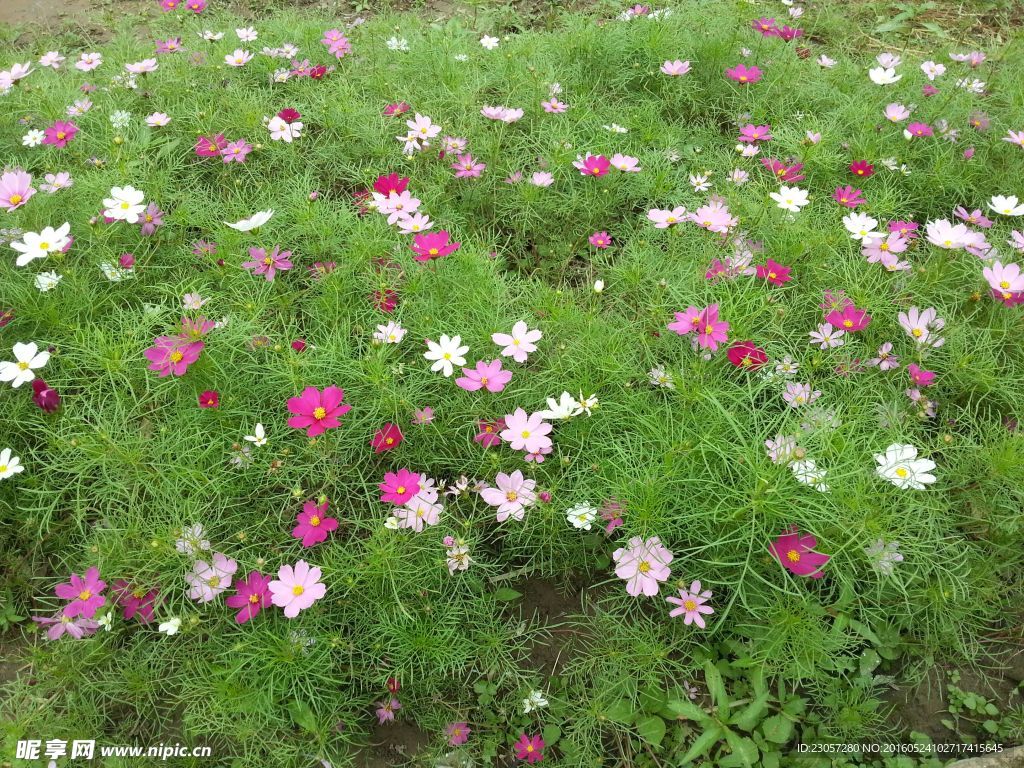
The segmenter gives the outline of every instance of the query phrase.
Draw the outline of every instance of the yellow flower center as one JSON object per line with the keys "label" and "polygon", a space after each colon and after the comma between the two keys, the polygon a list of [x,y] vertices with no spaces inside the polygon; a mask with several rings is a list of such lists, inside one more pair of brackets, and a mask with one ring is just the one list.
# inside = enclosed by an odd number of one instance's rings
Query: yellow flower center
{"label": "yellow flower center", "polygon": [[263,264],[269,266],[273,263],[273,262],[272,258],[268,256],[263,259]]}
{"label": "yellow flower center", "polygon": [[853,321],[848,319],[843,321],[843,325],[847,328],[851,328],[853,325]]}
{"label": "yellow flower center", "polygon": [[184,356],[182,352],[176,350],[171,353],[169,357],[170,361],[176,363],[181,361]]}
{"label": "yellow flower center", "polygon": [[24,199],[22,195],[14,194],[9,197],[9,203],[12,205],[18,205]]}
{"label": "yellow flower center", "polygon": [[909,476],[909,472],[906,468],[902,467],[898,467],[895,471],[896,475],[901,478],[905,478]]}
{"label": "yellow flower center", "polygon": [[787,559],[791,562],[796,563],[800,561],[801,557],[800,553],[795,550],[789,550],[787,553]]}
{"label": "yellow flower center", "polygon": [[395,441],[394,442],[394,438],[390,437],[386,437],[384,441],[386,445],[393,445]]}
{"label": "yellow flower center", "polygon": [[488,378],[486,377],[481,377],[480,382],[482,383],[480,384],[486,385],[488,382]]}
{"label": "yellow flower center", "polygon": [[400,495],[402,495],[406,493],[406,487],[404,486],[398,486],[396,489],[396,493]]}
{"label": "yellow flower center", "polygon": [[530,437],[530,431],[526,430],[525,430],[521,432],[521,437],[525,439]]}
{"label": "yellow flower center", "polygon": [[435,247],[436,248],[431,248],[428,250],[428,254],[431,255],[438,255],[439,253],[439,249]]}
{"label": "yellow flower center", "polygon": [[911,333],[915,338],[919,338],[923,336],[924,331],[922,329],[918,328],[914,328]]}
{"label": "yellow flower center", "polygon": [[20,361],[17,365],[20,370],[26,370],[30,368],[29,363],[24,361]]}
{"label": "yellow flower center", "polygon": [[518,494],[514,491],[506,491],[506,497],[507,501],[511,502],[515,502],[518,498]]}
{"label": "yellow flower center", "polygon": [[66,137],[66,133],[62,131],[61,132],[57,132],[56,136],[58,140],[62,140]]}
{"label": "yellow flower center", "polygon": [[689,599],[684,602],[683,606],[687,612],[691,612],[696,611],[697,605],[693,599]]}
{"label": "yellow flower center", "polygon": [[1004,280],[999,283],[1000,287],[1004,289],[1008,289],[1010,285],[1010,283],[1009,282]]}
{"label": "yellow flower center", "polygon": [[638,567],[638,571],[643,574],[647,574],[651,570],[651,566],[649,562],[645,561],[641,561]]}
{"label": "yellow flower center", "polygon": [[296,585],[292,587],[292,594],[296,596],[302,595],[306,589],[301,585]]}
{"label": "yellow flower center", "polygon": [[251,594],[248,598],[248,602],[251,604],[255,604],[260,601],[259,600],[259,596],[256,594]]}
{"label": "yellow flower center", "polygon": [[713,328],[710,324],[705,326],[704,334],[710,334],[713,332]]}
{"label": "yellow flower center", "polygon": [[79,593],[78,598],[81,600],[85,601],[89,600],[92,596],[91,590],[86,589]]}
{"label": "yellow flower center", "polygon": [[747,82],[748,79],[747,76],[742,75],[739,77],[739,81],[742,82]]}
{"label": "yellow flower center", "polygon": [[318,420],[324,419],[326,416],[326,412],[325,408],[321,407],[314,408],[313,416]]}
{"label": "yellow flower center", "polygon": [[130,203],[126,202],[121,202],[120,206],[122,210],[126,210],[130,208]]}
{"label": "yellow flower center", "polygon": [[311,526],[316,527],[320,525],[321,521],[319,516],[314,515],[310,518],[309,522]]}
{"label": "yellow flower center", "polygon": [[50,243],[46,242],[40,242],[38,247],[42,250],[48,251],[51,247]]}
{"label": "yellow flower center", "polygon": [[214,576],[207,579],[207,584],[212,587],[217,587],[220,583],[220,576]]}

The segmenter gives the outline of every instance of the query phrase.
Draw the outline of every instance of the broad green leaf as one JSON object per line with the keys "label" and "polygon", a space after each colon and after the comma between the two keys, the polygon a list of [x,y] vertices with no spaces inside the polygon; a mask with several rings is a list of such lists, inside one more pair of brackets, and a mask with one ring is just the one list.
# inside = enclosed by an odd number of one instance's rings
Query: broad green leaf
{"label": "broad green leaf", "polygon": [[793,734],[794,727],[793,722],[782,714],[778,714],[765,719],[762,725],[762,731],[766,740],[779,744],[784,744],[788,742]]}
{"label": "broad green leaf", "polygon": [[753,768],[757,763],[760,753],[756,745],[753,740],[747,737],[742,737],[730,730],[726,730],[725,735],[730,748],[733,754],[745,768]]}
{"label": "broad green leaf", "polygon": [[716,706],[722,711],[728,706],[729,702],[725,689],[721,674],[715,665],[710,660],[704,663],[705,680],[708,690]]}
{"label": "broad green leaf", "polygon": [[666,725],[664,720],[656,716],[647,716],[638,721],[637,726],[638,733],[642,739],[656,746],[660,744],[666,733]]}
{"label": "broad green leaf", "polygon": [[522,593],[507,587],[500,587],[493,594],[496,600],[501,601],[512,601],[517,600],[522,597]]}
{"label": "broad green leaf", "polygon": [[544,727],[542,730],[542,738],[546,746],[554,745],[560,738],[561,734],[560,726],[552,724]]}
{"label": "broad green leaf", "polygon": [[723,734],[723,729],[717,725],[713,725],[696,738],[691,746],[683,756],[680,761],[681,765],[691,762],[695,759],[703,756],[718,743]]}
{"label": "broad green leaf", "polygon": [[670,716],[678,719],[700,721],[708,719],[708,715],[698,706],[689,700],[683,699],[674,699],[667,702],[663,711],[670,713]]}
{"label": "broad green leaf", "polygon": [[307,703],[299,699],[292,699],[288,705],[288,710],[294,723],[309,732],[315,733],[317,729],[317,721],[313,712]]}
{"label": "broad green leaf", "polygon": [[621,699],[614,702],[604,710],[604,714],[611,721],[623,724],[631,724],[635,715],[635,709],[632,701]]}

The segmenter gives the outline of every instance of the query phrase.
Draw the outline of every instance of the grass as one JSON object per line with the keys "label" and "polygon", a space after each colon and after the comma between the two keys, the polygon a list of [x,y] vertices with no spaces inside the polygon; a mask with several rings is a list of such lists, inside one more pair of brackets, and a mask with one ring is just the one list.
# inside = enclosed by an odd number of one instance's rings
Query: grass
{"label": "grass", "polygon": [[[126,23],[102,46],[62,46],[64,69],[35,71],[0,101],[1,164],[43,174],[70,170],[75,185],[0,215],[3,227],[33,232],[70,221],[73,247],[21,268],[0,260],[0,307],[15,314],[0,332],[0,359],[30,340],[54,352],[40,375],[62,396],[60,411],[44,414],[24,387],[3,389],[0,447],[12,447],[27,469],[0,482],[7,634],[25,664],[4,691],[5,758],[19,740],[95,738],[102,744],[208,743],[219,766],[361,765],[368,741],[390,739],[373,714],[391,676],[401,681],[399,720],[415,725],[427,743],[416,764],[501,763],[521,733],[544,735],[547,765],[687,765],[698,743],[716,766],[791,764],[798,743],[911,738],[881,703],[885,680],[927,663],[973,664],[989,636],[1020,625],[1022,443],[1017,430],[1024,378],[1020,312],[989,299],[978,257],[915,240],[906,273],[866,263],[831,197],[837,184],[860,185],[878,221],[952,219],[953,207],[982,208],[993,194],[1019,194],[1024,152],[1001,137],[1020,129],[1024,95],[1013,61],[1020,41],[995,41],[978,71],[948,60],[959,39],[892,35],[904,79],[884,88],[869,82],[863,35],[837,3],[807,8],[795,43],[756,34],[749,21],[785,9],[695,0],[663,19],[616,20],[620,8],[547,14],[540,29],[493,25],[492,11],[436,24],[414,15],[381,14],[348,32],[354,52],[336,62],[318,40],[338,21],[279,11],[257,20],[258,42],[238,43],[232,30],[246,23],[221,10],[153,16],[145,33]],[[200,605],[186,596],[194,559],[174,547],[181,530],[194,524],[246,574],[305,559],[322,569],[327,596],[290,621],[275,607],[240,627],[222,600]],[[520,470],[552,497],[503,524],[477,493],[445,498],[439,524],[419,532],[389,530],[376,484],[400,466],[448,482]],[[113,613],[112,627],[81,640],[51,641],[25,617],[58,611],[52,587],[89,568],[161,596],[151,625]],[[792,267],[794,280],[779,288],[752,277],[707,281],[704,271],[735,244],[689,223],[657,231],[646,211],[707,202],[688,177],[705,173],[764,257]],[[775,364],[788,355],[801,365],[796,378],[823,392],[814,409],[787,408],[782,379],[733,369],[722,350],[706,360],[665,326],[685,307],[718,304],[732,340],[753,339]],[[522,319],[545,334],[502,393],[467,392],[428,368],[423,340],[460,334],[470,364],[499,354],[490,337]],[[424,210],[462,247],[428,265],[412,261],[409,240],[377,214],[360,215],[353,196],[390,171],[407,177]],[[540,465],[503,446],[486,450],[473,441],[479,420],[539,409],[562,392],[598,396],[598,408],[554,426],[554,452]],[[769,197],[779,186],[757,161],[735,153],[737,125],[771,124],[761,156],[801,161],[812,202],[789,222]],[[658,536],[673,553],[672,575],[655,598],[629,598],[610,558],[631,537]],[[184,377],[157,378],[142,355],[157,336],[175,332],[183,315],[222,321]],[[286,426],[288,397],[335,383],[352,406],[341,427],[313,440]],[[842,348],[823,351],[809,345],[825,290],[842,290],[874,319]],[[936,372],[937,415],[928,419],[907,399],[907,371],[839,373],[888,342],[902,359]],[[894,442],[912,444],[937,465],[934,485],[903,491],[878,477],[872,457]],[[814,534],[830,560],[820,581],[783,571],[767,548],[791,524]],[[167,214],[151,238],[132,225],[95,222],[110,189],[130,183]],[[765,454],[764,440],[791,433],[826,472],[830,492],[819,494]],[[100,86],[68,147],[22,147],[21,136],[63,117],[85,81]],[[304,501],[325,495],[341,525],[326,542],[307,550],[289,535]],[[668,617],[665,596],[697,579],[715,594],[706,631]],[[898,312],[934,306],[946,321],[945,346],[925,353],[898,326]],[[312,60],[337,66],[326,78],[270,82],[281,62],[257,51],[289,42]],[[888,102],[916,103],[913,120],[959,128],[959,140],[907,139],[881,113]],[[567,508],[623,500],[625,524],[613,533],[571,527]],[[195,137],[221,133],[258,145],[242,166],[194,156]],[[153,40],[178,35],[187,51],[168,55],[132,89],[110,82],[124,64],[152,56]],[[296,267],[268,283],[240,267],[250,246],[289,248]],[[461,136],[486,169],[479,179],[458,179],[436,151],[444,135]],[[636,156],[643,171],[584,179],[570,163],[584,153]],[[415,111],[444,126],[430,150],[404,158],[397,140]],[[529,613],[536,578],[560,586],[569,597],[548,627]],[[303,135],[290,144],[270,140],[262,119],[288,106],[302,112]],[[898,542],[904,559],[886,576],[863,551],[878,539]],[[463,538],[474,561],[467,571],[448,574],[444,536]],[[947,63],[936,97],[922,97],[921,57]],[[372,453],[370,437],[390,421],[407,438],[394,452]],[[763,67],[764,81],[741,88],[721,73],[743,60]],[[1012,218],[995,216],[987,237],[1010,262]],[[375,327],[393,319],[410,331],[400,345],[373,345]],[[3,66],[35,59],[61,41],[38,40],[5,56]],[[522,106],[527,115],[511,125],[484,119],[481,106]],[[256,232],[239,233],[223,225],[273,207],[274,217]],[[103,50],[105,65],[86,75],[69,66],[80,50]],[[98,266],[134,254],[131,277],[112,283]],[[463,720],[474,730],[464,748],[447,747],[444,726]],[[546,115],[539,106],[558,82],[569,112]],[[232,465],[258,421],[269,441]],[[876,175],[857,182],[846,167],[859,158],[875,163]],[[371,297],[386,289],[400,297],[393,315],[380,312]],[[244,68],[220,63],[237,46],[258,53]],[[54,269],[63,279],[51,292],[37,291],[34,275]],[[661,75],[662,60],[690,59],[686,77]],[[720,725],[690,711],[684,679]],[[657,366],[673,375],[674,390],[652,386],[647,373]],[[522,699],[542,690],[549,706],[524,715]],[[986,81],[984,96],[953,85],[966,75]],[[594,249],[586,240],[596,230],[611,234],[612,248]],[[187,292],[209,299],[200,311],[181,310]],[[985,133],[966,124],[977,109],[992,119]],[[385,104],[411,103],[407,116],[382,117]],[[204,390],[219,391],[220,408],[198,408]],[[430,406],[434,422],[413,426],[413,410]],[[166,112],[170,125],[148,129],[145,114]],[[555,176],[548,189],[528,183],[544,167]],[[197,240],[216,242],[213,258],[192,253]],[[173,616],[182,622],[174,637],[155,628]],[[317,261],[337,264],[322,278],[306,271]],[[484,33],[503,36],[493,52],[477,42]],[[554,667],[536,663],[541,648],[560,656]],[[204,28],[227,32],[219,43],[200,40]],[[746,185],[728,182],[734,167],[750,172]],[[132,113],[123,129],[109,120],[118,109]],[[384,45],[392,35],[408,41],[407,53]],[[839,61],[829,70],[814,62],[824,52]]]}

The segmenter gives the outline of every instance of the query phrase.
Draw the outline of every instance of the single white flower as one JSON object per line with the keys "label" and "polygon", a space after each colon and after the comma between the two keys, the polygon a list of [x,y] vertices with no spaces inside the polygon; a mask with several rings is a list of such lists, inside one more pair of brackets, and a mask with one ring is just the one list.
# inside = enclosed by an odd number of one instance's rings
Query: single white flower
{"label": "single white flower", "polygon": [[805,460],[794,461],[790,466],[795,478],[802,484],[809,485],[813,487],[817,490],[824,493],[829,491],[829,487],[824,481],[827,471],[817,467],[815,461],[811,459],[803,459]]}
{"label": "single white flower", "polygon": [[481,46],[488,50],[492,50],[496,49],[499,45],[499,38],[485,35],[479,41]]}
{"label": "single white flower", "polygon": [[454,365],[462,366],[466,364],[465,353],[468,352],[469,347],[461,344],[461,337],[457,335],[452,337],[442,333],[439,344],[430,340],[427,341],[428,351],[422,356],[429,361],[434,361],[431,367],[432,371],[436,372],[440,371],[446,377],[452,376]]}
{"label": "single white flower", "polygon": [[69,236],[70,224],[66,222],[58,228],[46,227],[39,233],[25,232],[21,241],[12,241],[9,246],[20,253],[15,263],[18,267],[24,266],[37,259],[45,258],[48,254],[60,251],[67,247],[71,240]]}
{"label": "single white flower", "polygon": [[10,448],[4,448],[0,453],[0,479],[6,479],[25,470],[20,461],[19,457],[14,456]]}
{"label": "single white flower", "polygon": [[108,218],[125,221],[131,224],[137,223],[145,208],[144,199],[146,193],[128,185],[124,187],[112,187],[111,196],[102,200],[105,207],[103,214]]}
{"label": "single white flower", "polygon": [[568,522],[577,529],[590,531],[599,511],[587,503],[582,503],[569,508],[566,513]]}
{"label": "single white flower", "polygon": [[874,458],[878,464],[876,471],[879,476],[901,489],[924,489],[925,485],[936,482],[936,477],[930,473],[937,465],[931,460],[918,458],[918,450],[914,445],[896,443],[887,447],[884,454],[874,454]]}
{"label": "single white flower", "polygon": [[180,618],[174,617],[166,621],[159,624],[158,631],[167,635],[170,636],[177,634],[180,629],[182,621]]}
{"label": "single white flower", "polygon": [[389,50],[401,52],[409,52],[409,46],[407,40],[403,38],[398,38],[393,36],[384,42]]}
{"label": "single white flower", "polygon": [[928,60],[922,63],[920,67],[922,71],[930,81],[934,81],[936,78],[941,76],[945,73],[946,69],[945,65]]}
{"label": "single white flower", "polygon": [[863,242],[865,246],[871,245],[874,240],[881,239],[885,236],[874,228],[879,224],[877,220],[863,213],[853,213],[844,216],[842,220],[852,239]]}
{"label": "single white flower", "polygon": [[239,40],[243,42],[248,42],[255,41],[258,36],[257,31],[251,27],[244,28],[236,28],[235,32]]}
{"label": "single white flower", "polygon": [[267,445],[267,440],[264,427],[261,423],[257,423],[254,430],[254,434],[244,436],[245,440],[252,443],[257,447],[261,447]]}
{"label": "single white flower", "polygon": [[257,228],[269,221],[274,213],[274,209],[269,209],[265,211],[260,211],[254,214],[250,217],[239,221],[233,224],[226,222],[223,223],[231,228],[241,232],[247,232]]}
{"label": "single white flower", "polygon": [[14,361],[0,362],[0,382],[10,382],[12,387],[16,388],[25,383],[32,381],[35,377],[34,370],[44,367],[50,358],[50,354],[47,350],[40,351],[36,343],[32,342],[27,344],[16,342],[13,346]]}
{"label": "single white flower", "polygon": [[548,701],[540,690],[533,690],[523,701],[523,714],[527,714],[538,709],[548,706]]}
{"label": "single white flower", "polygon": [[1024,215],[1024,204],[1019,204],[1017,196],[1010,196],[994,195],[989,202],[989,208],[999,214],[1010,216],[1020,216]]}
{"label": "single white flower", "polygon": [[770,197],[777,202],[778,208],[796,213],[809,202],[809,197],[807,192],[797,187],[790,187],[783,185],[778,192],[770,193]]}
{"label": "single white flower", "polygon": [[267,124],[272,140],[278,140],[290,143],[296,138],[300,138],[303,126],[302,122],[296,121],[289,123],[279,116],[275,115]]}
{"label": "single white flower", "polygon": [[22,141],[23,146],[28,147],[35,147],[41,145],[45,137],[45,133],[39,129],[31,129],[23,136]]}
{"label": "single white flower", "polygon": [[565,390],[557,401],[551,397],[546,398],[548,409],[540,411],[539,414],[542,418],[550,420],[564,420],[580,414],[584,411],[581,404]]}
{"label": "single white flower", "polygon": [[35,279],[35,285],[40,292],[47,292],[56,287],[62,278],[62,276],[53,271],[39,273]]}
{"label": "single white flower", "polygon": [[883,85],[892,84],[900,80],[903,76],[896,73],[895,68],[891,67],[877,67],[869,70],[869,77],[874,84]]}

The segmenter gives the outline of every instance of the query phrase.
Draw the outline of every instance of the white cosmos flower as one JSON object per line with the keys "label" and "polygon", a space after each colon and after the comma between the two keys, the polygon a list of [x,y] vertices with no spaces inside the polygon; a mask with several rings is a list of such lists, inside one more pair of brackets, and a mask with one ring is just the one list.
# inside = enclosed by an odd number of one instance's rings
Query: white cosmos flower
{"label": "white cosmos flower", "polygon": [[936,477],[930,473],[937,465],[931,460],[917,458],[918,450],[914,445],[896,443],[887,447],[884,454],[874,454],[874,458],[879,466],[875,469],[879,476],[901,489],[924,489],[925,485],[936,482]]}
{"label": "white cosmos flower", "polygon": [[827,473],[824,469],[817,468],[815,460],[811,459],[805,459],[792,462],[790,466],[794,476],[800,483],[814,487],[817,490],[824,493],[829,491],[829,486],[823,481]]}
{"label": "white cosmos flower", "polygon": [[243,438],[258,447],[265,446],[267,443],[264,426],[260,423],[256,423],[253,435],[247,435]]}
{"label": "white cosmos flower", "polygon": [[433,362],[431,370],[435,372],[440,371],[446,377],[450,377],[453,373],[453,365],[462,366],[466,364],[465,353],[468,352],[469,347],[461,344],[461,337],[457,335],[452,338],[442,333],[439,344],[427,339],[428,351],[423,354],[424,358]]}
{"label": "white cosmos flower", "polygon": [[145,208],[144,202],[145,194],[142,190],[138,190],[128,184],[124,187],[112,187],[111,196],[102,201],[105,207],[103,214],[108,218],[125,221],[131,224],[136,224]]}
{"label": "white cosmos flower", "polygon": [[581,404],[565,390],[557,401],[551,397],[547,398],[548,409],[540,411],[539,414],[542,418],[550,420],[564,420],[580,414],[584,411]]}
{"label": "white cosmos flower", "polygon": [[396,322],[390,322],[386,324],[377,325],[377,332],[372,335],[375,341],[386,344],[397,344],[401,342],[407,331]]}
{"label": "white cosmos flower", "polygon": [[173,617],[168,620],[159,624],[158,629],[160,632],[170,636],[177,634],[180,629],[182,621],[181,618]]}
{"label": "white cosmos flower", "polygon": [[0,382],[10,382],[12,387],[16,388],[25,383],[32,381],[35,377],[34,369],[43,368],[49,360],[50,354],[47,350],[39,351],[38,344],[34,343],[15,343],[13,347],[14,361],[0,362]]}
{"label": "white cosmos flower", "polygon": [[538,690],[533,690],[523,701],[524,714],[528,714],[532,711],[548,706],[548,701],[544,696],[542,692]]}
{"label": "white cosmos flower", "polygon": [[300,138],[303,126],[302,122],[297,121],[289,123],[279,116],[275,115],[267,124],[272,140],[279,140],[290,144],[294,138]]}
{"label": "white cosmos flower", "polygon": [[872,241],[884,238],[883,234],[874,228],[879,224],[877,220],[863,213],[853,213],[843,217],[843,222],[849,233],[852,239],[863,242],[866,245],[870,245]]}
{"label": "white cosmos flower", "polygon": [[496,49],[499,45],[499,38],[486,35],[479,40],[482,47],[488,50],[492,50]]}
{"label": "white cosmos flower", "polygon": [[897,74],[895,68],[891,67],[877,67],[869,70],[869,77],[871,81],[878,85],[885,85],[892,84],[901,79],[902,75]]}
{"label": "white cosmos flower", "polygon": [[227,65],[234,67],[242,67],[252,59],[254,55],[250,52],[242,49],[236,49],[233,53],[224,55],[224,60]]}
{"label": "white cosmos flower", "polygon": [[770,193],[770,197],[777,202],[777,206],[781,209],[796,213],[809,202],[809,197],[807,192],[797,187],[790,187],[783,185],[778,192]]}
{"label": "white cosmos flower", "polygon": [[25,470],[20,461],[19,457],[13,455],[11,448],[4,448],[0,453],[0,479],[6,479]]}
{"label": "white cosmos flower", "polygon": [[56,287],[63,276],[53,271],[39,273],[35,279],[35,285],[40,292],[46,292],[51,290]]}
{"label": "white cosmos flower", "polygon": [[566,513],[568,522],[577,529],[590,531],[599,511],[588,503],[582,503],[569,508]]}
{"label": "white cosmos flower", "polygon": [[18,267],[24,266],[36,259],[44,258],[50,253],[61,251],[69,244],[70,240],[69,234],[70,224],[66,222],[58,228],[46,227],[39,233],[25,232],[21,241],[12,241],[9,246],[20,253],[15,262]]}
{"label": "white cosmos flower", "polygon": [[1024,204],[1019,204],[1017,196],[1008,196],[994,195],[989,202],[989,208],[999,214],[1010,216],[1020,216],[1024,215]]}
{"label": "white cosmos flower", "polygon": [[231,228],[241,232],[247,232],[257,228],[269,221],[274,213],[274,209],[269,209],[265,211],[260,211],[247,218],[234,223],[223,222],[224,224]]}

